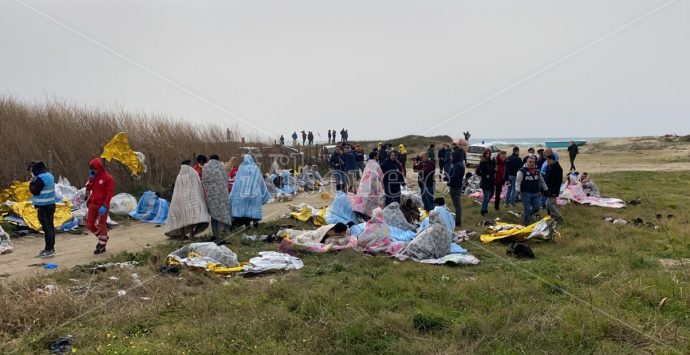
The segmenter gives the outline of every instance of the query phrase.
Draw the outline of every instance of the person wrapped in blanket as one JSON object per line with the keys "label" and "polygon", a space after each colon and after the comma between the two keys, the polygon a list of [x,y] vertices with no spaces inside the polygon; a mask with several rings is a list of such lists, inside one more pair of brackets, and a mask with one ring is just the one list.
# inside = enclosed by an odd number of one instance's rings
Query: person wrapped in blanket
{"label": "person wrapped in blanket", "polygon": [[242,226],[254,225],[254,227],[258,227],[258,223],[263,217],[262,206],[270,200],[271,196],[268,190],[259,168],[251,155],[246,154],[238,169],[231,196],[231,209],[233,225]]}
{"label": "person wrapped in blanket", "polygon": [[598,187],[591,178],[587,172],[584,172],[580,175],[579,180],[582,185],[582,187],[587,196],[594,197],[601,197],[600,194]]}
{"label": "person wrapped in blanket", "polygon": [[429,226],[418,233],[418,234],[403,250],[400,254],[419,260],[440,258],[450,254],[451,248],[451,240],[448,236],[453,232],[448,230],[441,217],[438,211],[432,210],[429,215]]}
{"label": "person wrapped in blanket", "polygon": [[351,247],[354,239],[347,233],[348,227],[343,223],[336,223],[323,226],[315,230],[306,230],[284,229],[277,232],[277,235],[284,238],[279,248],[280,252],[291,252],[297,250],[320,253],[324,253],[345,248]]}

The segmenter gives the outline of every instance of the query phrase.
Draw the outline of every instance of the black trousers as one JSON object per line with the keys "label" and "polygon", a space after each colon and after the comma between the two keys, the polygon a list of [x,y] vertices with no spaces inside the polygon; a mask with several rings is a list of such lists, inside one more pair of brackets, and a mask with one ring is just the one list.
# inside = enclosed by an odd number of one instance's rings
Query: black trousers
{"label": "black trousers", "polygon": [[55,240],[54,216],[56,208],[55,204],[44,206],[37,206],[38,214],[38,218],[42,228],[44,232],[45,240],[45,250],[54,250]]}
{"label": "black trousers", "polygon": [[500,205],[501,197],[503,186],[503,184],[496,184],[495,187],[495,195],[494,193],[495,202],[494,207],[495,205],[495,210],[499,210]]}

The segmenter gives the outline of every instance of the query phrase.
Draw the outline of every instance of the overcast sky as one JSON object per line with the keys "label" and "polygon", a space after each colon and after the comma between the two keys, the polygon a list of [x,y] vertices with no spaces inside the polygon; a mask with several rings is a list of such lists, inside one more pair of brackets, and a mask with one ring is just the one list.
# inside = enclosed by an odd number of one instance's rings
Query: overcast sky
{"label": "overcast sky", "polygon": [[408,134],[448,134],[455,137],[470,129],[474,138],[553,137],[601,137],[690,132],[690,0],[466,1],[297,0],[195,1],[109,0],[0,0],[0,93],[36,103],[55,98],[72,103],[156,113],[187,120],[255,128],[275,137],[304,129],[326,136],[326,130],[348,128],[352,139],[390,138]]}

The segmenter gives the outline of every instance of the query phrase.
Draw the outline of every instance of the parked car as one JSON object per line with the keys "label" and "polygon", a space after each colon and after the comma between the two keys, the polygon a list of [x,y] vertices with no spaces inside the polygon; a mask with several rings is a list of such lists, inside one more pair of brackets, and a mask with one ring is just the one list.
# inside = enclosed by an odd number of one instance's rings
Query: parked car
{"label": "parked car", "polygon": [[467,154],[467,167],[474,166],[479,166],[481,156],[485,149],[489,149],[491,152],[491,157],[493,160],[500,151],[498,147],[494,145],[484,144],[473,144],[469,146]]}

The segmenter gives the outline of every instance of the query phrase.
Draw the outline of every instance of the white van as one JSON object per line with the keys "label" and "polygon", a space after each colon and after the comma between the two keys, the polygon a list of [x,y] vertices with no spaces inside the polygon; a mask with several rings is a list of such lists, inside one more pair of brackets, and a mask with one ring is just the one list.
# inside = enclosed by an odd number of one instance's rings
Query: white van
{"label": "white van", "polygon": [[469,146],[467,154],[467,167],[474,166],[479,166],[481,156],[485,149],[489,149],[491,152],[491,158],[494,159],[500,151],[500,149],[494,145],[482,144],[473,144]]}

